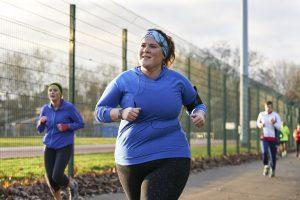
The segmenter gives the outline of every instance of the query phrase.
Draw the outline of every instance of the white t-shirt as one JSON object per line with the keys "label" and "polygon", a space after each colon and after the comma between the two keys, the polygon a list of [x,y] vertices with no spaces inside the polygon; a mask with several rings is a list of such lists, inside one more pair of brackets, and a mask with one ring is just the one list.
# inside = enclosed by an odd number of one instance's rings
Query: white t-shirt
{"label": "white t-shirt", "polygon": [[[257,119],[257,124],[258,126],[261,122],[262,123],[264,124],[263,131],[263,137],[270,137],[275,138],[275,127],[277,130],[281,130],[281,119],[279,115],[275,112],[267,113],[265,110],[264,112],[260,112]],[[272,118],[275,122],[273,125],[272,120]]]}

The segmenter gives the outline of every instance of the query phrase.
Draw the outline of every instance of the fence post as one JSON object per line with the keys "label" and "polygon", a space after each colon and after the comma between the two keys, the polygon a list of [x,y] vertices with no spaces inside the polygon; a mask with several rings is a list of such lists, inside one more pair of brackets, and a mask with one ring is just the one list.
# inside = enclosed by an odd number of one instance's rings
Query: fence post
{"label": "fence post", "polygon": [[267,92],[265,90],[265,102],[268,101]]}
{"label": "fence post", "polygon": [[[295,114],[295,106],[293,105],[291,105],[291,126],[290,127],[294,127],[294,123],[292,122],[295,122],[295,118],[294,120]],[[290,144],[291,142],[291,147],[294,148],[294,144],[295,144],[292,139],[292,138],[291,136],[291,140]],[[293,133],[293,128],[292,129],[292,133],[290,134],[292,137]]]}
{"label": "fence post", "polygon": [[8,137],[9,133],[8,129],[9,127],[9,119],[8,121],[9,113],[8,115],[9,111],[9,106],[8,104],[9,100],[8,102],[9,95],[8,97],[8,93],[6,90],[5,97],[6,101],[3,102],[5,103],[4,106],[5,112],[4,116],[5,120],[5,128],[4,126],[5,130],[5,137]]}
{"label": "fence post", "polygon": [[235,88],[236,94],[236,98],[237,108],[237,112],[235,116],[235,121],[236,127],[235,125],[236,139],[236,153],[239,154],[240,152],[240,132],[238,126],[239,128],[239,104],[238,106],[239,98],[239,83],[238,81]]}
{"label": "fence post", "polygon": [[279,97],[281,96],[277,95],[276,96],[276,112],[279,113]]}
{"label": "fence post", "polygon": [[[292,119],[290,107],[289,103],[287,103],[287,117],[288,115],[287,119],[287,123],[288,127],[292,127],[292,120],[291,122]],[[290,139],[288,143],[288,147],[291,148],[293,146],[291,138]],[[290,135],[292,135],[291,133]]]}
{"label": "fence post", "polygon": [[[69,46],[69,95],[69,101],[75,104],[75,21],[76,9],[76,5],[72,4],[70,4],[70,27]],[[74,147],[73,150],[71,157],[69,161],[68,168],[68,174],[70,177],[74,177]]]}
{"label": "fence post", "polygon": [[[258,115],[260,111],[260,91],[258,87],[257,88],[256,93],[257,91],[256,100],[257,107],[256,110],[256,114]],[[257,153],[259,153],[260,148],[259,148],[260,146],[259,142],[260,138],[259,130],[257,126],[256,131],[257,135],[256,139]]]}
{"label": "fence post", "polygon": [[249,86],[247,90],[248,96],[248,114],[247,112],[248,118],[247,116],[248,121],[246,125],[248,128],[247,127],[248,131],[247,145],[248,153],[252,152],[251,151],[251,142],[252,132],[250,127],[251,113],[251,99],[250,92],[250,88]]}
{"label": "fence post", "polygon": [[[190,117],[187,115],[185,115],[186,130],[187,138],[189,144],[190,146],[191,130],[191,124]],[[187,58],[187,70],[186,75],[187,73],[187,77],[191,82],[190,78],[191,80],[191,69],[190,58],[190,54]]]}
{"label": "fence post", "polygon": [[208,75],[207,79],[208,83],[208,103],[207,101],[208,107],[207,115],[208,119],[207,134],[207,154],[210,158],[211,156],[211,68],[212,67],[208,66]]}
{"label": "fence post", "polygon": [[127,70],[127,29],[122,29],[122,70],[123,72]]}
{"label": "fence post", "polygon": [[223,155],[226,155],[227,153],[227,134],[226,129],[227,113],[227,93],[226,89],[227,89],[226,83],[227,81],[227,77],[225,73],[224,73],[222,78],[223,80],[223,135],[224,133],[223,141]]}

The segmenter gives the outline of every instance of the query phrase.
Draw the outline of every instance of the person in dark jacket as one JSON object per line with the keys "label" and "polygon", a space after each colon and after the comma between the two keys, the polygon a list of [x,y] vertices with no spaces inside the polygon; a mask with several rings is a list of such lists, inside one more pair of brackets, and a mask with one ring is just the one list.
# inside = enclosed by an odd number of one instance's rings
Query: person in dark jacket
{"label": "person in dark jacket", "polygon": [[61,189],[68,188],[70,199],[78,199],[78,185],[76,181],[67,177],[64,172],[73,152],[74,146],[74,131],[84,127],[83,120],[79,112],[72,103],[65,101],[62,97],[62,86],[58,83],[51,83],[48,87],[48,97],[50,101],[42,107],[37,125],[38,132],[41,133],[46,129],[47,130],[43,140],[45,146],[44,155],[44,161],[46,173],[45,177],[51,192],[56,200],[61,200]]}

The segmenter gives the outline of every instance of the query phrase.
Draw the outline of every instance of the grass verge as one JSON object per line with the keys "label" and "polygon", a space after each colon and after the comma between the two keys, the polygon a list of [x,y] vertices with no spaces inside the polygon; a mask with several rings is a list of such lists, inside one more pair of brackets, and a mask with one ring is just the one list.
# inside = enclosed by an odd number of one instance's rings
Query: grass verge
{"label": "grass verge", "polygon": [[[34,157],[32,158],[17,158],[1,159],[0,166],[0,183],[7,181],[11,182],[17,180],[40,178],[45,174],[44,168],[44,164],[43,157]],[[75,165],[74,170],[75,174],[82,174],[90,172],[100,173],[115,166],[114,157],[113,153],[96,153],[94,154],[89,154],[75,155],[74,160]],[[192,146],[191,151],[193,157],[207,157],[207,146]],[[211,149],[211,156],[218,156],[223,154],[223,145],[214,145]],[[235,154],[235,145],[228,145],[227,152],[229,154]],[[241,148],[241,152],[247,152],[247,148]]]}
{"label": "grass verge", "polygon": [[[34,146],[43,146],[42,139],[43,141],[43,136],[31,136],[27,137],[16,137],[0,138],[0,147],[15,147]],[[75,145],[85,145],[104,144],[114,144],[116,139],[114,138],[93,137],[92,137],[76,137],[75,140]]]}

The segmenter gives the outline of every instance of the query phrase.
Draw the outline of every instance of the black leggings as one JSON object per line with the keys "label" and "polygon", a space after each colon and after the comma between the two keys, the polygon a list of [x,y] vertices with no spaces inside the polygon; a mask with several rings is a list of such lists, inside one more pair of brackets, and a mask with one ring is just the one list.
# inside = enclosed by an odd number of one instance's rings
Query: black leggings
{"label": "black leggings", "polygon": [[58,191],[60,188],[64,188],[68,186],[69,181],[68,177],[64,174],[64,171],[66,167],[73,152],[73,144],[72,144],[59,149],[54,149],[46,147],[44,153],[44,161],[46,173],[47,176],[50,184],[54,191]]}
{"label": "black leggings", "polygon": [[300,145],[300,141],[296,141],[296,154],[297,158],[299,155]]}
{"label": "black leggings", "polygon": [[117,170],[120,181],[128,199],[131,200],[177,200],[181,194],[185,186],[189,176],[190,168],[190,158],[168,158],[164,159],[156,160],[140,164],[125,166],[121,165],[117,165]]}

